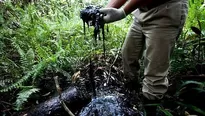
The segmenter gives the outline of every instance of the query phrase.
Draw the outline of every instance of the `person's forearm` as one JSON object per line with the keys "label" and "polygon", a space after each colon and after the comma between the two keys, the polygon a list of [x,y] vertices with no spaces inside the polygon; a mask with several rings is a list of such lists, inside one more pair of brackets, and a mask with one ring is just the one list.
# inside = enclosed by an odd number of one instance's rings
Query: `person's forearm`
{"label": "person's forearm", "polygon": [[106,7],[119,8],[126,3],[127,0],[110,0],[107,6]]}
{"label": "person's forearm", "polygon": [[126,15],[130,14],[130,13],[136,9],[141,5],[143,1],[147,1],[145,0],[129,0],[129,1],[123,8],[125,12]]}
{"label": "person's forearm", "polygon": [[123,8],[127,16],[129,14],[143,4],[151,0],[110,0],[106,7],[119,8],[125,4],[125,6]]}
{"label": "person's forearm", "polygon": [[131,12],[138,8],[140,7],[138,6],[143,6],[148,4],[152,2],[150,1],[154,1],[152,0],[110,0],[106,7],[108,8],[109,7],[115,8],[119,8],[123,6],[124,4],[124,7],[123,8],[126,15],[130,14]]}

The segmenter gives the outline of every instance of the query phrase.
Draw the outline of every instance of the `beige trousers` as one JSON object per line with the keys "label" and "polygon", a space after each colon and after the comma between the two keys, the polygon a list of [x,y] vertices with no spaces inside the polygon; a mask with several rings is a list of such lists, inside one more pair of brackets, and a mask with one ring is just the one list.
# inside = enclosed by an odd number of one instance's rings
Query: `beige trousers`
{"label": "beige trousers", "polygon": [[188,10],[188,0],[172,0],[168,2],[149,10],[146,8],[141,8],[137,9],[134,13],[135,18],[133,23],[131,26],[126,38],[122,49],[123,63],[125,77],[129,77],[130,79],[134,78],[138,78],[139,74],[138,74],[140,67],[139,61],[143,55],[144,65],[144,76],[142,88],[143,95],[149,99],[153,100],[156,99],[161,99],[168,88],[168,80],[167,78],[169,67],[170,56],[175,44],[176,40],[181,32],[185,22]]}

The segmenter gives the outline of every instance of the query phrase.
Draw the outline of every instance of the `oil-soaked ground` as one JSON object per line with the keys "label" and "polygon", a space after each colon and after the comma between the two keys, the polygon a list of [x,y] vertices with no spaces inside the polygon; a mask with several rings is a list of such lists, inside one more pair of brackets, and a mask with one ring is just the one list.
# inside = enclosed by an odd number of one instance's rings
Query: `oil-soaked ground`
{"label": "oil-soaked ground", "polygon": [[[140,100],[139,95],[135,90],[131,90],[124,87],[124,81],[122,71],[120,67],[116,67],[120,62],[116,60],[111,63],[112,59],[104,64],[105,60],[99,59],[98,61],[94,60],[91,65],[89,63],[83,67],[77,72],[73,75],[71,87],[63,92],[61,96],[73,113],[80,116],[143,116],[142,107],[137,106],[142,106]],[[30,111],[25,114],[35,116],[43,115],[41,116],[65,115],[65,112],[62,107],[60,103],[59,96],[50,99],[38,105]]]}
{"label": "oil-soaked ground", "polygon": [[[79,107],[75,107],[78,109],[73,109],[74,105],[68,105],[76,115],[83,116],[142,116],[145,114],[143,109],[143,105],[140,98],[141,93],[136,91],[135,89],[126,88],[125,85],[121,64],[121,58],[119,57],[115,59],[105,59],[101,56],[91,60],[92,65],[89,63],[81,67],[81,69],[74,74],[72,78],[72,85],[76,86],[78,91],[77,92],[81,94],[77,97],[73,97],[79,100],[74,99],[71,101],[75,102],[71,104],[77,103]],[[193,81],[187,83],[182,86],[179,86],[180,82],[178,79],[183,79],[175,77],[174,80],[169,79],[171,83],[170,88],[166,95],[159,105],[157,110],[160,112],[164,112],[165,115],[181,116],[185,116],[186,113],[201,115],[205,112],[205,105],[203,101],[205,100],[205,91],[200,90],[196,92],[198,86],[202,86],[201,84]],[[58,116],[62,112],[57,112]],[[78,97],[82,95],[84,97]],[[63,108],[60,109],[63,110]]]}
{"label": "oil-soaked ground", "polygon": [[[110,59],[104,59],[100,56],[92,60],[92,65],[90,68],[90,63],[87,63],[80,68],[72,77],[72,82],[68,83],[62,78],[59,79],[62,90],[62,97],[68,107],[75,115],[84,116],[141,116],[144,114],[143,109],[143,105],[139,96],[140,93],[138,93],[134,90],[129,89],[124,86],[124,83],[120,56],[116,59],[110,57]],[[205,94],[203,81],[205,81],[200,78],[204,76],[196,76],[194,81],[193,77],[186,77],[189,82],[181,83],[181,81],[185,81],[185,77],[177,77],[170,79],[170,89],[160,104],[159,109],[164,112],[168,115],[170,113],[174,116],[186,116],[187,113],[192,114],[196,114],[199,116],[203,116],[205,109]],[[13,100],[15,93],[6,94],[2,94],[1,99],[1,111],[6,116],[19,116],[27,114],[27,116],[61,116],[68,115],[60,103],[58,94],[54,94],[56,90],[54,81],[51,77],[45,80],[41,80],[42,86],[40,86],[43,91],[39,92],[39,97],[29,99],[29,100],[25,106],[24,110],[19,111],[15,111],[11,109],[9,102],[12,103],[13,102],[8,99]],[[94,91],[93,91],[93,81],[94,83]],[[36,101],[40,101],[37,105]],[[49,77],[49,74],[44,75]],[[94,76],[91,79],[90,75]],[[7,103],[9,105],[2,105]]]}
{"label": "oil-soaked ground", "polygon": [[[84,69],[79,72],[77,72],[78,74],[74,79],[74,83],[77,85],[82,85],[89,91],[90,91],[92,98],[89,104],[82,108],[79,114],[81,116],[142,116],[143,112],[139,110],[139,108],[134,106],[136,106],[136,105],[140,106],[141,102],[139,96],[139,95],[135,90],[131,90],[127,88],[125,88],[123,74],[120,66],[119,61],[111,62],[111,61],[104,63],[106,60],[103,59],[99,60],[94,60],[92,66],[88,65],[84,67]],[[91,68],[92,72],[89,72]],[[93,85],[95,91],[93,91]],[[94,84],[91,83],[94,81]],[[94,77],[89,77],[92,76]]]}

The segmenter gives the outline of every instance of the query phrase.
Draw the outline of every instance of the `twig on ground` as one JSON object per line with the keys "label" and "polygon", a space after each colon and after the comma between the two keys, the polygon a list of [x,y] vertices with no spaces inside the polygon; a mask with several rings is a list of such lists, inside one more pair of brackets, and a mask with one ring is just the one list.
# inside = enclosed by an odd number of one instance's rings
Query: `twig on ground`
{"label": "twig on ground", "polygon": [[71,116],[75,116],[71,111],[66,105],[63,100],[61,96],[61,92],[62,94],[61,90],[58,80],[58,76],[55,76],[54,79],[57,91],[58,92],[60,101],[66,112]]}
{"label": "twig on ground", "polygon": [[5,101],[0,101],[0,103],[2,103],[7,105],[14,106],[12,104]]}

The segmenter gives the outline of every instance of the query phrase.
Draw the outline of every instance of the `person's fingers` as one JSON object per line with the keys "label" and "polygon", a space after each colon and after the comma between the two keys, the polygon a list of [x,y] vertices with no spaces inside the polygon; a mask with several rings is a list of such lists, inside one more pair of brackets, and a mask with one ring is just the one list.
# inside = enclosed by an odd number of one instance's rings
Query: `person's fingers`
{"label": "person's fingers", "polygon": [[100,12],[104,13],[103,19],[105,23],[108,23],[110,19],[111,15],[110,17],[111,13],[110,15],[111,12],[110,11],[111,8],[103,8],[99,10]]}
{"label": "person's fingers", "polygon": [[109,16],[104,16],[103,19],[105,23],[109,23],[110,21],[108,20],[110,20]]}
{"label": "person's fingers", "polygon": [[123,9],[109,8],[103,8],[99,10],[100,12],[104,14],[103,19],[105,23],[108,23],[120,20],[125,17],[126,17],[126,15]]}
{"label": "person's fingers", "polygon": [[100,9],[99,10],[99,11],[106,14],[109,13],[109,12],[111,8],[102,8]]}

